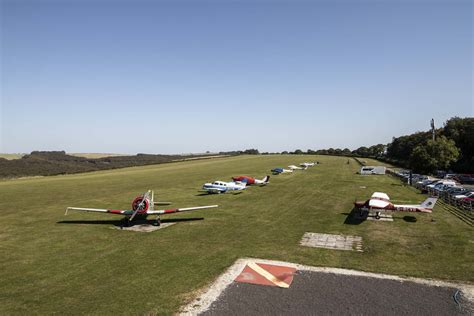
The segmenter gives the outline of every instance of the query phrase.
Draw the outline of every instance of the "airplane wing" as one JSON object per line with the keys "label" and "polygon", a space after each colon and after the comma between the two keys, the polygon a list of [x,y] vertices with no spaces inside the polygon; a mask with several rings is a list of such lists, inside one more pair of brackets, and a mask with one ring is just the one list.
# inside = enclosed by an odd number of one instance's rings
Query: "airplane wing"
{"label": "airplane wing", "polygon": [[102,209],[88,208],[68,207],[66,210],[65,216],[69,212],[67,211],[72,210],[80,211],[91,212],[110,213],[114,214],[127,215],[131,215],[133,214],[133,210],[114,210]]}
{"label": "airplane wing", "polygon": [[369,207],[379,208],[383,208],[387,207],[390,203],[390,202],[373,198],[369,200]]}
{"label": "airplane wing", "polygon": [[194,207],[182,208],[178,208],[163,210],[155,210],[151,211],[151,210],[146,212],[147,215],[155,215],[168,214],[173,213],[190,211],[197,210],[201,209],[214,208],[218,207],[218,205],[212,205],[208,206],[202,206]]}

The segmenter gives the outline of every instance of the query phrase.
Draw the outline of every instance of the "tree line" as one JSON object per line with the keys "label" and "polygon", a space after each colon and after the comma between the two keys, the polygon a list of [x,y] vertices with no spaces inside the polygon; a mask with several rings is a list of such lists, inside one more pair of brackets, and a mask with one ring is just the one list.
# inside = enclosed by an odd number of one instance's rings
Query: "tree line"
{"label": "tree line", "polygon": [[450,170],[460,173],[474,173],[474,118],[469,117],[465,118],[453,117],[445,122],[443,127],[435,130],[435,140],[432,139],[432,131],[422,131],[411,134],[398,137],[393,137],[392,142],[385,144],[378,144],[367,147],[363,146],[354,150],[337,148],[321,149],[315,150],[309,149],[305,151],[298,149],[294,151],[272,152],[265,152],[261,153],[256,149],[249,149],[241,151],[225,152],[229,154],[298,154],[349,156],[369,158],[373,158],[388,162],[401,167],[413,169],[415,172],[424,173],[433,173],[437,170]]}
{"label": "tree line", "polygon": [[[434,129],[435,138],[433,141],[433,135],[432,131],[422,131],[411,134],[398,137],[394,137],[390,143],[373,145],[369,147],[363,146],[351,151],[347,148],[344,149],[332,148],[313,151],[309,150],[305,153],[312,154],[318,154],[352,156],[377,159],[388,162],[401,167],[408,168],[420,173],[433,173],[437,170],[451,171],[461,173],[474,173],[474,118],[469,117],[465,118],[453,117],[445,122],[442,128]],[[298,150],[292,153],[303,153]]]}

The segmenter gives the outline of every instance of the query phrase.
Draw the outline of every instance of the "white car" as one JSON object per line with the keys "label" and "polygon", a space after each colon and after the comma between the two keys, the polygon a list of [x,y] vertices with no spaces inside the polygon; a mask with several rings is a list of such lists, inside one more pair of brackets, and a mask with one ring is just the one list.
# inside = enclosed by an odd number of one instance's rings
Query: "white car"
{"label": "white car", "polygon": [[474,198],[474,192],[472,191],[468,192],[466,192],[463,194],[454,196],[455,199],[458,200],[469,197],[470,198]]}

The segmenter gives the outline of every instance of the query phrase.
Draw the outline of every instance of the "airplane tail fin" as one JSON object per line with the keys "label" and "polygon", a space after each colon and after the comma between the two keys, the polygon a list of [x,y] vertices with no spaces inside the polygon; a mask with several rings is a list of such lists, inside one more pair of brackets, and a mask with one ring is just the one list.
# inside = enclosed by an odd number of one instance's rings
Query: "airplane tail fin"
{"label": "airplane tail fin", "polygon": [[433,209],[433,208],[437,201],[437,198],[433,197],[428,197],[421,205],[421,207],[428,209]]}
{"label": "airplane tail fin", "polygon": [[261,180],[265,183],[268,183],[270,178],[270,176],[268,175],[266,176]]}
{"label": "airplane tail fin", "polygon": [[154,203],[155,205],[154,198],[154,192],[155,191],[151,190],[151,197],[150,210],[154,210]]}

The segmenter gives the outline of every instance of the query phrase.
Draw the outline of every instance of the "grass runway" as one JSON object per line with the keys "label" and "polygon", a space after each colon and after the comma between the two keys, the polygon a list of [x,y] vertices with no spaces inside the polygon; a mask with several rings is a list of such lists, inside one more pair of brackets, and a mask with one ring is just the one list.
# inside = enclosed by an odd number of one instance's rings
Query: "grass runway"
{"label": "grass runway", "polygon": [[[357,225],[345,224],[355,199],[365,200],[375,191],[387,192],[394,202],[420,202],[427,197],[389,176],[362,176],[354,174],[361,168],[353,159],[325,156],[247,156],[163,164],[73,175],[0,181],[0,209],[2,220],[0,227],[0,314],[172,314],[194,297],[196,291],[210,283],[239,257],[250,257],[297,262],[305,265],[338,267],[415,277],[474,282],[474,230],[438,205],[432,214],[394,213],[394,223],[366,221]],[[66,206],[129,209],[132,198],[148,189],[155,189],[155,200],[173,201],[172,207],[180,207],[219,204],[219,208],[172,215],[161,219],[193,218],[205,220],[184,221],[153,233],[141,233],[111,229],[120,216],[77,212],[64,216]],[[215,180],[230,180],[230,176],[243,175],[263,177],[274,167],[283,167],[309,160],[320,160],[322,164],[303,171],[271,177],[269,186],[252,187],[240,194],[204,195],[198,192],[203,183]],[[313,232],[362,236],[364,252],[341,251],[298,246],[304,232]],[[416,217],[416,223],[402,220],[407,215]]]}

